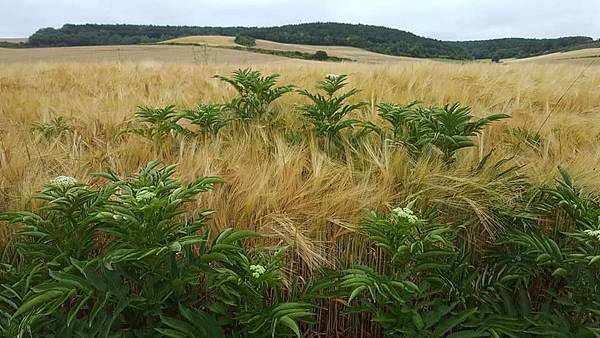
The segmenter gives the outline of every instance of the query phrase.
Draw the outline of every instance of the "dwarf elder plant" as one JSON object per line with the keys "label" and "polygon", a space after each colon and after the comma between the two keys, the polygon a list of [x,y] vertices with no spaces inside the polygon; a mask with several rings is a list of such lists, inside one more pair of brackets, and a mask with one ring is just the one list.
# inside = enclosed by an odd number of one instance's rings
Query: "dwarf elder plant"
{"label": "dwarf elder plant", "polygon": [[123,128],[118,135],[131,133],[139,135],[152,141],[155,149],[158,151],[162,146],[169,135],[180,134],[188,134],[189,132],[177,123],[183,116],[176,110],[175,105],[169,105],[162,108],[139,107],[135,114],[135,118],[141,123],[141,126],[133,128]]}
{"label": "dwarf elder plant", "polygon": [[54,118],[47,122],[43,122],[33,123],[32,130],[39,133],[46,138],[57,136],[60,136],[73,130],[72,126],[70,125],[64,117],[60,116]]}
{"label": "dwarf elder plant", "polygon": [[[566,171],[562,170],[557,187],[543,188],[531,197],[529,214],[538,214],[539,218],[513,216],[514,225],[498,232],[499,240],[485,244],[483,250],[470,244],[464,227],[436,224],[434,211],[418,212],[413,204],[395,209],[387,215],[373,212],[358,226],[358,230],[369,245],[378,252],[376,259],[326,272],[319,282],[329,296],[347,301],[347,314],[369,313],[386,336],[421,337],[598,337],[600,330],[600,230],[599,222],[600,204],[596,197],[582,192],[574,183]],[[556,219],[556,213],[565,211],[571,219],[563,220],[552,229],[540,219]]]}
{"label": "dwarf elder plant", "polygon": [[533,208],[541,215],[542,219],[555,219],[566,211],[567,217],[549,227],[540,222],[531,222],[524,227],[507,231],[496,245],[489,250],[488,257],[500,266],[504,266],[509,273],[502,281],[506,289],[500,294],[505,300],[514,294],[514,306],[508,314],[522,318],[531,324],[524,332],[534,336],[573,337],[598,337],[600,333],[600,238],[600,227],[599,223],[600,207],[597,196],[586,194],[573,181],[567,171],[561,168],[558,183],[555,187],[542,188],[538,199],[532,201]]}
{"label": "dwarf elder plant", "polygon": [[460,229],[433,222],[434,213],[419,214],[410,203],[407,207],[397,208],[386,216],[372,212],[358,227],[367,242],[380,251],[377,259],[370,264],[359,264],[327,272],[320,282],[330,297],[346,300],[349,314],[369,313],[383,331],[385,336],[418,337],[597,337],[600,332],[600,299],[598,295],[600,260],[599,252],[600,230],[579,229],[566,233],[557,232],[552,237],[535,228],[507,231],[500,241],[491,245],[483,256],[474,254]]}
{"label": "dwarf elder plant", "polygon": [[257,248],[250,252],[244,248],[243,239],[258,236],[250,231],[227,229],[213,236],[205,224],[212,210],[189,211],[184,205],[195,200],[197,194],[209,191],[222,181],[217,177],[202,177],[187,183],[174,179],[175,167],[162,165],[155,160],[132,176],[122,178],[113,173],[98,174],[109,182],[107,186],[98,188],[87,186],[70,177],[60,177],[49,183],[39,197],[46,203],[37,212],[13,212],[1,214],[0,219],[18,225],[17,232],[4,255],[0,279],[0,334],[9,337],[106,337],[110,336],[133,337],[147,336],[196,337],[301,335],[298,323],[312,316],[310,303],[286,302],[281,294],[282,286],[281,260],[285,251],[283,247],[268,253]]}
{"label": "dwarf elder plant", "polygon": [[428,149],[429,146],[433,146],[441,152],[444,160],[451,163],[457,150],[474,146],[472,137],[481,133],[484,127],[495,121],[511,117],[505,114],[495,114],[479,119],[474,120],[469,107],[460,106],[458,103],[441,107],[435,107],[423,108],[414,103],[406,105],[384,103],[378,105],[379,115],[389,123],[395,140],[407,146],[413,155],[417,155]]}
{"label": "dwarf elder plant", "polygon": [[378,261],[371,266],[357,264],[324,277],[330,281],[332,296],[347,298],[349,313],[370,313],[383,330],[386,336],[418,337],[445,337],[452,333],[462,333],[465,329],[455,329],[472,316],[477,309],[473,307],[453,303],[447,299],[449,287],[444,277],[453,269],[453,257],[459,255],[459,249],[454,244],[457,234],[449,225],[437,224],[413,211],[413,202],[405,207],[398,207],[386,216],[371,212],[358,228],[368,241],[381,250]]}
{"label": "dwarf elder plant", "polygon": [[220,130],[234,120],[234,118],[227,115],[227,109],[225,105],[211,104],[200,104],[194,109],[185,110],[182,114],[182,118],[187,120],[194,126],[198,127],[198,134],[204,135],[208,134],[217,135]]}
{"label": "dwarf elder plant", "polygon": [[274,114],[271,107],[271,103],[286,93],[293,91],[293,86],[288,85],[282,86],[276,86],[277,81],[280,76],[279,74],[272,74],[264,76],[258,71],[249,69],[238,69],[229,77],[219,75],[215,75],[214,77],[231,85],[239,94],[226,104],[226,107],[234,113],[238,117],[242,119],[259,119],[267,117]]}
{"label": "dwarf elder plant", "polygon": [[305,89],[297,90],[298,93],[310,99],[311,103],[303,105],[299,109],[304,117],[313,125],[313,129],[316,135],[324,138],[328,141],[339,147],[342,143],[342,131],[346,129],[351,129],[356,126],[369,130],[373,130],[375,126],[371,122],[348,118],[349,115],[367,105],[368,101],[361,101],[354,103],[347,102],[350,98],[360,92],[358,88],[353,88],[343,93],[339,93],[347,84],[347,80],[348,76],[344,74],[340,75],[329,74],[323,80],[319,81],[316,87],[325,94],[312,93]]}

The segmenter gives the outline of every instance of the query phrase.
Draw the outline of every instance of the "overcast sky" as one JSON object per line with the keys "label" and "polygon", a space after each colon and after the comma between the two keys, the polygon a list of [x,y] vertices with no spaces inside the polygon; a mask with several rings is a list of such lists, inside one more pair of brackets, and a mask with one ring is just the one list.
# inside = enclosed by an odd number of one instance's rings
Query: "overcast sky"
{"label": "overcast sky", "polygon": [[26,37],[42,27],[59,27],[66,23],[124,23],[170,25],[225,26],[267,26],[306,22],[327,21],[383,25],[409,31],[423,36],[446,40],[466,40],[505,37],[555,37],[571,35],[585,35],[600,39],[600,0],[384,0],[340,0],[336,1],[318,0],[178,0],[0,0],[0,37]]}

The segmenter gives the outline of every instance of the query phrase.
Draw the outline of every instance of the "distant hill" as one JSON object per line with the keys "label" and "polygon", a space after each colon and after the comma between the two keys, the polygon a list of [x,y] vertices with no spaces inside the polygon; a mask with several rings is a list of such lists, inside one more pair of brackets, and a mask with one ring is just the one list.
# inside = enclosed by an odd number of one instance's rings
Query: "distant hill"
{"label": "distant hill", "polygon": [[21,48],[28,47],[28,43],[27,45],[28,39],[26,38],[0,38],[0,48]]}
{"label": "distant hill", "polygon": [[595,41],[589,37],[566,37],[550,39],[512,38],[508,38],[485,40],[469,41],[447,42],[448,44],[453,45],[466,51],[472,59],[483,59],[496,58],[500,59],[509,58],[523,58],[551,53],[567,50],[590,48],[596,46],[600,46],[600,41]]}
{"label": "distant hill", "polygon": [[151,43],[190,35],[214,35],[235,36],[242,35],[275,42],[329,46],[334,45],[356,47],[384,54],[425,58],[476,59],[528,57],[560,51],[564,49],[576,49],[580,46],[589,46],[598,43],[591,38],[582,36],[551,39],[535,39],[513,38],[473,41],[442,41],[419,36],[409,32],[381,26],[335,23],[306,23],[273,27],[210,27],[135,25],[115,24],[108,25],[98,24],[89,24],[79,25],[67,24],[59,29],[49,28],[40,29],[29,38],[29,44],[34,47],[104,45]]}
{"label": "distant hill", "polygon": [[26,38],[1,38],[0,36],[0,42],[17,43],[24,43],[28,41],[28,39]]}
{"label": "distant hill", "polygon": [[506,62],[515,63],[531,62],[542,63],[566,63],[573,64],[575,63],[588,65],[592,63],[600,65],[600,47],[595,48],[579,49],[577,50],[553,53],[532,57],[519,59],[509,60]]}
{"label": "distant hill", "polygon": [[[299,44],[294,44],[275,42],[269,40],[255,39],[253,48],[257,48],[263,50],[278,52],[279,51],[283,52],[304,53],[309,55],[313,55],[318,51],[324,51],[330,57],[336,57],[360,62],[375,63],[422,60],[422,59],[376,53],[360,48],[345,46],[331,46]],[[235,42],[235,37],[225,36],[196,35],[172,39],[160,42],[161,44],[174,45],[197,45],[213,47],[219,47],[236,48],[241,46]]]}

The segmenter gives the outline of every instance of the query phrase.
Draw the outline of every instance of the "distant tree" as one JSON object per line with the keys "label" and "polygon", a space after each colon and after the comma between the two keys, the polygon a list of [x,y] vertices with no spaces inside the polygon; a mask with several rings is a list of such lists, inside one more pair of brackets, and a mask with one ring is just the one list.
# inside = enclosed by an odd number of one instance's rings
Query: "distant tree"
{"label": "distant tree", "polygon": [[328,60],[329,56],[328,55],[325,51],[319,50],[320,51],[316,51],[312,58],[315,60],[319,60],[321,61]]}
{"label": "distant tree", "polygon": [[249,36],[241,35],[237,35],[234,40],[234,42],[240,45],[251,47],[256,45],[256,41],[255,38]]}
{"label": "distant tree", "polygon": [[30,47],[30,45],[26,42],[16,42],[0,41],[0,48],[23,48]]}

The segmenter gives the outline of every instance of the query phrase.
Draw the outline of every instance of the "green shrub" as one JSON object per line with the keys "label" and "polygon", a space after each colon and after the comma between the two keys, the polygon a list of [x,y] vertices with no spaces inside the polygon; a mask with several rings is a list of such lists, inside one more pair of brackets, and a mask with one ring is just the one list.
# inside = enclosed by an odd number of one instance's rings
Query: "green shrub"
{"label": "green shrub", "polygon": [[346,118],[352,113],[366,106],[368,101],[360,101],[356,103],[347,103],[346,101],[359,92],[355,87],[342,94],[336,94],[347,85],[347,75],[336,75],[330,74],[325,77],[325,79],[318,82],[317,88],[326,94],[312,93],[305,89],[298,90],[298,93],[310,99],[311,103],[303,105],[299,108],[305,118],[313,125],[313,129],[316,135],[320,137],[324,137],[327,141],[339,147],[342,143],[342,132],[346,129],[351,129],[356,126],[364,130],[370,131],[376,129],[372,123],[356,119],[352,119]]}
{"label": "green shrub", "polygon": [[209,134],[217,135],[220,130],[231,122],[234,118],[226,116],[226,107],[222,105],[208,104],[200,104],[194,109],[185,110],[183,114],[181,115],[183,119],[187,119],[192,125],[199,127],[199,132],[202,134],[211,133]]}
{"label": "green shrub", "polygon": [[64,117],[60,116],[50,120],[49,122],[42,122],[34,123],[31,130],[38,132],[43,136],[47,138],[57,136],[59,136],[72,131],[72,127],[68,123]]}
{"label": "green shrub", "polygon": [[132,133],[146,138],[152,141],[156,152],[160,149],[169,135],[184,134],[189,134],[189,131],[178,124],[178,121],[184,116],[176,111],[174,104],[160,108],[138,107],[134,117],[143,124],[139,127],[131,128],[125,128],[120,131],[119,135]]}
{"label": "green shrub", "polygon": [[322,61],[328,60],[329,58],[328,54],[324,51],[321,50],[317,51],[316,51],[314,55],[313,54],[312,59]]}
{"label": "green shrub", "polygon": [[483,255],[476,253],[461,229],[433,223],[435,212],[427,212],[424,216],[412,211],[414,206],[410,204],[405,208],[396,208],[388,216],[372,213],[358,228],[367,241],[380,252],[371,265],[357,265],[327,272],[320,283],[332,297],[347,299],[347,314],[369,313],[380,326],[386,336],[451,337],[541,337],[597,337],[600,332],[600,228],[598,224],[599,204],[593,196],[583,196],[566,172],[562,169],[558,187],[542,189],[543,194],[531,202],[532,213],[548,217],[563,209],[573,218],[575,227],[563,232],[558,229],[545,229],[537,221],[529,222],[526,226],[506,230],[495,243],[489,243]]}
{"label": "green shrub", "polygon": [[219,75],[215,75],[215,77],[233,86],[239,95],[226,104],[226,107],[241,119],[258,119],[263,118],[274,113],[270,108],[271,103],[283,95],[293,90],[293,86],[284,86],[274,87],[280,74],[272,74],[264,77],[260,72],[249,68],[244,70],[240,69],[236,70],[231,77],[227,77]]}
{"label": "green shrub", "polygon": [[[455,262],[461,253],[459,248],[455,246],[457,232],[447,225],[436,224],[412,211],[413,207],[410,203],[407,207],[394,209],[387,217],[372,212],[365,221],[359,225],[359,229],[371,243],[381,250],[380,259],[372,266],[356,265],[331,274],[325,278],[334,279],[333,295],[347,297],[350,313],[370,313],[383,329],[386,336],[399,336],[442,337],[465,330],[456,330],[458,326],[472,317],[478,309],[449,300],[451,287],[447,278],[456,267]],[[376,270],[375,265],[384,267],[381,272]]]}
{"label": "green shrub", "polygon": [[252,37],[243,35],[237,35],[234,40],[235,43],[241,45],[249,47],[255,46],[256,44],[256,39]]}
{"label": "green shrub", "polygon": [[421,108],[415,102],[408,105],[386,104],[378,104],[379,115],[390,123],[394,139],[406,145],[413,154],[420,154],[426,147],[431,145],[441,151],[445,161],[452,162],[456,151],[463,148],[472,147],[474,143],[472,137],[480,133],[485,126],[501,119],[509,118],[511,116],[504,114],[495,114],[474,121],[469,107],[461,107],[458,103],[441,107]]}
{"label": "green shrub", "polygon": [[227,229],[213,237],[205,224],[212,210],[188,212],[184,204],[195,200],[197,194],[214,189],[214,185],[223,182],[217,177],[203,177],[186,184],[174,179],[175,166],[161,166],[159,162],[151,162],[137,174],[123,178],[108,172],[97,176],[111,182],[107,187],[95,188],[78,182],[72,177],[60,177],[49,183],[39,197],[46,204],[36,212],[14,212],[1,214],[0,218],[20,226],[3,259],[0,296],[0,332],[5,336],[105,337],[110,336],[134,337],[163,335],[175,337],[217,337],[226,334],[240,336],[300,335],[298,322],[311,318],[311,303],[284,302],[281,267],[285,247],[270,253],[259,250],[247,251],[242,243],[244,239],[258,235],[251,231]]}

